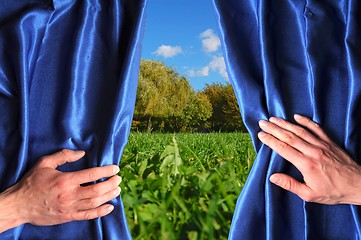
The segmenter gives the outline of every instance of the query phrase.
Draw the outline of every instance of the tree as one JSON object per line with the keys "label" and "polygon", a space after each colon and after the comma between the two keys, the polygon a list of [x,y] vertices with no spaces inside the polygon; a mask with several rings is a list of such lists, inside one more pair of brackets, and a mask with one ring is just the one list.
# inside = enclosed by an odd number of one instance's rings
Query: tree
{"label": "tree", "polygon": [[[147,60],[142,60],[141,63],[135,110],[135,118],[138,120],[142,120],[146,119],[147,131],[152,131],[153,127],[157,127],[157,130],[163,130],[164,128],[180,130],[184,125],[181,121],[184,117],[184,110],[194,97],[195,93],[188,81],[185,77],[181,76],[172,68],[165,66],[163,62]],[[157,126],[153,126],[155,122]]]}
{"label": "tree", "polygon": [[165,66],[163,62],[148,60],[141,61],[133,127],[139,130],[176,132],[183,131],[202,131],[205,129],[213,131],[245,131],[237,102],[231,85],[214,84],[208,85],[200,92],[195,92],[186,77],[182,76],[172,68]]}
{"label": "tree", "polygon": [[202,92],[197,92],[189,102],[189,103],[184,110],[183,119],[184,123],[187,125],[187,129],[191,131],[200,131],[206,128],[210,128],[208,121],[207,121],[212,115],[212,107],[211,103],[208,98],[207,95]]}
{"label": "tree", "polygon": [[228,82],[225,86],[219,83],[215,83],[213,84],[207,84],[205,88],[203,89],[203,93],[206,94],[212,105],[213,111],[212,116],[208,120],[210,126],[212,130],[219,131],[247,131],[244,125],[240,114],[240,110],[232,86]]}

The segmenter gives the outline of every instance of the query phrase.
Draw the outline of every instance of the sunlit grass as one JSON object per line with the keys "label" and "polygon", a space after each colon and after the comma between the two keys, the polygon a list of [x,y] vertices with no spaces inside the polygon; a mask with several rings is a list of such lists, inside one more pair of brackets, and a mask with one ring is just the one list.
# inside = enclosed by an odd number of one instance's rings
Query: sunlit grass
{"label": "sunlit grass", "polygon": [[173,134],[164,134],[132,133],[120,164],[123,181],[121,185],[123,201],[130,230],[134,239],[227,239],[229,229],[236,201],[246,179],[255,156],[250,139],[248,134],[241,133]]}

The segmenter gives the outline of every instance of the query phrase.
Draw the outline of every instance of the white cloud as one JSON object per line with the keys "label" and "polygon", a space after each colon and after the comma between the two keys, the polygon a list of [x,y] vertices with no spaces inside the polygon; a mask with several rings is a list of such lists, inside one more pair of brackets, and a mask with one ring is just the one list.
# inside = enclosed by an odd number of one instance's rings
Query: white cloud
{"label": "white cloud", "polygon": [[190,70],[188,73],[189,76],[192,77],[201,77],[208,76],[209,74],[209,68],[210,67],[206,66],[202,68],[201,69],[196,71],[194,70]]}
{"label": "white cloud", "polygon": [[209,68],[214,71],[218,72],[224,79],[228,80],[228,76],[225,63],[223,57],[213,57],[212,61],[208,64]]}
{"label": "white cloud", "polygon": [[193,77],[205,77],[209,76],[209,73],[210,71],[217,72],[227,81],[228,81],[228,76],[227,72],[226,65],[224,62],[224,58],[222,57],[213,57],[212,61],[209,62],[207,66],[200,68],[202,69],[196,70],[191,70],[187,72],[188,76]]}
{"label": "white cloud", "polygon": [[214,33],[212,29],[207,29],[207,30],[201,33],[200,36],[202,44],[204,51],[208,53],[217,51],[221,45],[219,37]]}
{"label": "white cloud", "polygon": [[168,58],[173,57],[181,53],[182,53],[182,48],[180,46],[176,46],[162,45],[154,52],[152,53],[157,55],[159,56],[163,56],[161,57]]}
{"label": "white cloud", "polygon": [[226,70],[226,66],[223,57],[213,57],[213,58],[209,63],[208,65],[204,67],[199,70],[192,70],[188,71],[188,75],[191,77],[204,77],[209,76],[209,72],[212,71],[217,72],[227,81],[229,80],[228,75]]}

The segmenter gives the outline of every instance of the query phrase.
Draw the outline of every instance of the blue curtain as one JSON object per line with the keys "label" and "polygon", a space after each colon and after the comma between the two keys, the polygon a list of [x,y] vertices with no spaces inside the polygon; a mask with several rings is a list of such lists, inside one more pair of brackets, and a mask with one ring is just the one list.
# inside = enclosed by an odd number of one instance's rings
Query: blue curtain
{"label": "blue curtain", "polygon": [[[129,133],[133,113],[137,83],[144,14],[145,0],[121,0],[113,1],[91,0],[78,1],[70,0],[0,0],[0,184],[0,192],[4,190],[15,183],[35,164],[39,157],[55,152],[63,148],[80,149],[87,151],[86,157],[75,163],[65,165],[61,170],[72,171],[103,165],[118,164]],[[116,208],[111,214],[103,218],[90,221],[73,222],[50,227],[36,227],[27,224],[0,234],[0,239],[82,239],[130,239],[121,199],[117,198],[112,203]]]}
{"label": "blue curtain", "polygon": [[300,173],[292,166],[257,140],[258,120],[276,116],[292,121],[294,113],[302,114],[318,122],[334,141],[350,153],[357,162],[361,163],[361,2],[357,0],[296,0],[292,1],[278,0],[254,0],[250,1],[232,0],[213,0],[220,28],[226,63],[230,79],[234,87],[245,123],[251,135],[257,154],[253,168],[238,200],[231,227],[229,239],[361,239],[361,208],[357,206],[343,205],[324,205],[304,202],[295,195],[271,184],[268,179],[271,174],[277,172],[286,173],[302,181]]}

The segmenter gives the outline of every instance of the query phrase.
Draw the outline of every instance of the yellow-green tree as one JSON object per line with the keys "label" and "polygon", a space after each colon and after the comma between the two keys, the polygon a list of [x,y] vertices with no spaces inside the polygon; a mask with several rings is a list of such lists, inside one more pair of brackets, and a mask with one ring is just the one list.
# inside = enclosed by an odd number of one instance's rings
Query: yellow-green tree
{"label": "yellow-green tree", "polygon": [[136,101],[134,121],[137,125],[138,130],[175,132],[184,131],[202,131],[206,130],[211,131],[246,131],[241,117],[239,108],[232,86],[229,84],[224,85],[217,83],[208,85],[200,92],[195,92],[186,77],[182,76],[172,68],[167,66],[162,61],[142,60],[141,62],[138,87]]}
{"label": "yellow-green tree", "polygon": [[213,112],[212,116],[208,120],[211,129],[215,131],[246,131],[246,129],[241,118],[239,106],[236,99],[232,85],[228,83],[224,85],[219,83],[215,83],[213,84],[207,84],[205,88],[203,89],[203,93],[206,94],[212,106]]}
{"label": "yellow-green tree", "polygon": [[160,131],[164,130],[169,131],[174,131],[191,130],[205,122],[211,115],[212,109],[209,101],[206,95],[199,93],[195,93],[188,80],[177,72],[172,68],[165,66],[163,62],[148,60],[141,60],[135,111],[135,120],[140,121],[140,129],[145,128],[149,131],[156,130]]}
{"label": "yellow-green tree", "polygon": [[186,125],[186,129],[192,131],[200,131],[204,129],[209,129],[210,126],[208,121],[207,121],[212,115],[212,107],[211,103],[208,98],[207,95],[202,92],[198,92],[190,99],[189,103],[184,110],[184,112],[183,116],[184,120],[183,120]]}

